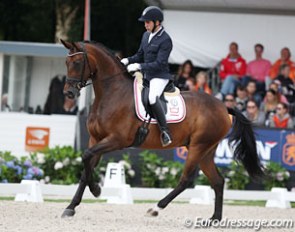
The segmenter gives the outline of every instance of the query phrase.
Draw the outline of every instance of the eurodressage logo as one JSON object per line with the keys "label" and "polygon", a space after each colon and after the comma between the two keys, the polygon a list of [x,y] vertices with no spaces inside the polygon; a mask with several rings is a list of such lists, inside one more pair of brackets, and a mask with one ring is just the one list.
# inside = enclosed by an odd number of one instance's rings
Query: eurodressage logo
{"label": "eurodressage logo", "polygon": [[286,139],[287,141],[283,148],[283,154],[282,159],[284,163],[285,164],[290,166],[294,166],[295,164],[295,134],[290,134],[286,136]]}

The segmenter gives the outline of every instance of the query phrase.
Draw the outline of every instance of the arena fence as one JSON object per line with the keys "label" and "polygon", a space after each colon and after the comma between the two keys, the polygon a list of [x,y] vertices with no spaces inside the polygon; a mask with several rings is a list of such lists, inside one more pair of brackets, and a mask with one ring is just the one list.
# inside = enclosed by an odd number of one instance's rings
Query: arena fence
{"label": "arena fence", "polygon": [[[43,202],[43,198],[53,199],[51,198],[67,199],[71,199],[79,185],[61,185],[41,184],[37,181],[23,181],[19,184],[5,183],[0,184],[0,196],[15,196],[15,201]],[[99,199],[107,200],[107,203],[120,204],[132,204],[134,200],[153,200],[158,201],[168,194],[173,189],[145,188],[130,188],[129,185],[124,184],[116,187],[102,187],[102,192]],[[290,208],[291,206],[290,202],[295,202],[295,191],[287,191],[287,189],[281,188],[274,188],[270,191],[227,190],[224,191],[224,200],[231,200],[266,201],[266,207],[286,208]],[[195,186],[195,189],[187,189],[176,198],[176,201],[186,201],[192,204],[213,204],[214,200],[214,191],[208,186]],[[83,199],[95,199],[87,188],[83,197]]]}

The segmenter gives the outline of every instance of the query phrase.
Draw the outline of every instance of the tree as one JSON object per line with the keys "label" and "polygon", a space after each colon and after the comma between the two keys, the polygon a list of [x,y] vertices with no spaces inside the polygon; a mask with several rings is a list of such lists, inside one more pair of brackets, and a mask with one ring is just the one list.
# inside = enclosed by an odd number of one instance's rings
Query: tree
{"label": "tree", "polygon": [[1,13],[0,22],[1,26],[0,33],[0,39],[4,40],[19,41],[44,42],[53,42],[55,30],[55,22],[54,1],[42,0],[35,1],[31,0],[16,0],[12,1],[8,0],[1,0],[0,5],[0,15]]}
{"label": "tree", "polygon": [[[1,26],[0,31],[0,40],[20,41],[41,42],[49,42],[47,43],[59,42],[60,38],[72,41],[79,41],[83,40],[84,17],[84,0],[12,0],[0,0],[0,22]],[[124,55],[129,55],[135,52],[138,48],[144,28],[142,23],[137,20],[140,16],[142,11],[146,6],[143,0],[91,0],[91,39],[102,43],[109,48],[122,51]]]}

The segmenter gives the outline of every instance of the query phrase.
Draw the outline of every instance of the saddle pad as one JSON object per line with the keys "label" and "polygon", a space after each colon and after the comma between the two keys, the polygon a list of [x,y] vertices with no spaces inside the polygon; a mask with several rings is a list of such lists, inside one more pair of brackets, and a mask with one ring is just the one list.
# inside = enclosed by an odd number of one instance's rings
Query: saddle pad
{"label": "saddle pad", "polygon": [[[165,99],[168,101],[167,106],[167,112],[166,117],[167,123],[178,123],[184,120],[184,119],[186,115],[186,109],[184,100],[180,93],[179,89],[176,89],[178,90],[172,93],[164,93]],[[142,96],[141,92],[143,87],[142,84],[143,83],[141,74],[139,75],[136,73],[134,81],[134,92],[135,108],[136,114],[139,119],[143,121],[149,119],[149,116],[146,117],[146,111],[143,105],[142,100]],[[154,124],[158,122],[154,119],[153,120],[152,118],[151,123],[152,123]]]}

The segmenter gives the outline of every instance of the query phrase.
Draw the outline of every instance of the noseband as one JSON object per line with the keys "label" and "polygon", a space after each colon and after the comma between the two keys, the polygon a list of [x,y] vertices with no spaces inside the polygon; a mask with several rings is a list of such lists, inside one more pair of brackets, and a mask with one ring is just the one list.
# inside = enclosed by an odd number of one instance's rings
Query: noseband
{"label": "noseband", "polygon": [[[91,71],[91,67],[88,59],[87,52],[86,52],[84,43],[81,43],[81,47],[82,51],[66,55],[69,57],[82,54],[83,56],[83,63],[82,70],[80,75],[80,79],[79,77],[66,77],[66,83],[67,83],[74,87],[79,91],[84,87],[91,84],[92,83],[87,83],[88,78],[89,79],[91,79],[95,76],[95,72],[93,72]],[[86,81],[83,79],[85,71],[85,66],[87,65],[90,72],[89,76]]]}

